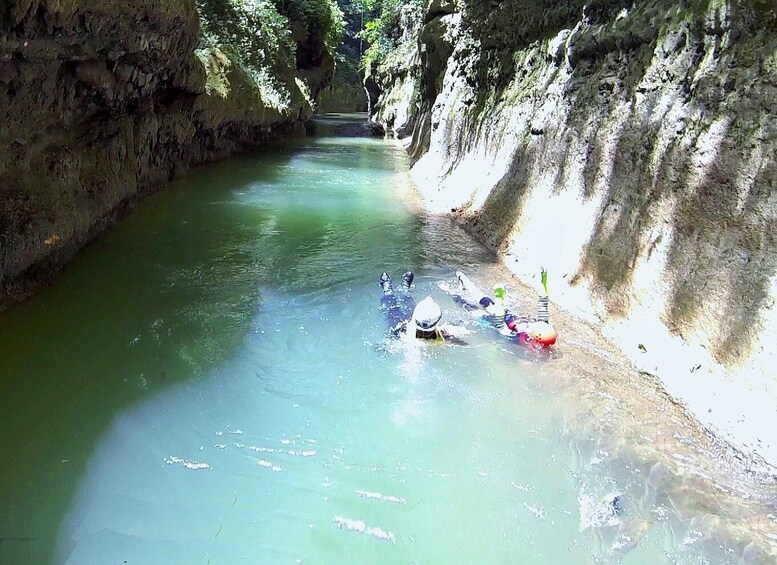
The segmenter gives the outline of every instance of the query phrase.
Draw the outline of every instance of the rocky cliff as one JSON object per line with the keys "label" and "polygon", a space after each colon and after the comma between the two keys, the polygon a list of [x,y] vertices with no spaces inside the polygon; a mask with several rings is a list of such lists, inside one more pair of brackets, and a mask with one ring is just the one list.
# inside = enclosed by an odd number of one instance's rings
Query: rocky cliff
{"label": "rocky cliff", "polygon": [[[777,296],[777,138],[777,6],[764,0],[559,0],[540,4],[523,0],[431,0],[409,54],[379,66],[372,77],[380,97],[372,118],[408,137],[416,162],[413,173],[433,210],[451,213],[502,257],[523,280],[534,280],[541,265],[551,270],[553,301],[601,324],[646,371],[661,373],[676,393],[696,386],[695,397],[704,396],[708,371],[733,371],[765,394],[764,407],[773,418],[777,394],[773,340],[777,330],[774,301]],[[746,417],[741,413],[726,415],[733,420]]]}
{"label": "rocky cliff", "polygon": [[336,0],[344,16],[345,28],[342,40],[338,46],[335,55],[337,62],[336,72],[329,87],[321,93],[317,109],[319,113],[342,112],[367,112],[367,101],[362,82],[362,74],[360,70],[360,60],[364,47],[364,42],[360,35],[363,25],[363,7],[356,5],[350,0]]}
{"label": "rocky cliff", "polygon": [[283,134],[299,131],[312,113],[312,100],[331,78],[334,62],[324,43],[325,26],[299,19],[306,14],[284,13],[267,6],[252,7],[221,0],[137,0],[129,3],[106,0],[5,0],[0,6],[0,289],[0,305],[29,294],[71,256],[141,196],[196,165],[255,147]]}

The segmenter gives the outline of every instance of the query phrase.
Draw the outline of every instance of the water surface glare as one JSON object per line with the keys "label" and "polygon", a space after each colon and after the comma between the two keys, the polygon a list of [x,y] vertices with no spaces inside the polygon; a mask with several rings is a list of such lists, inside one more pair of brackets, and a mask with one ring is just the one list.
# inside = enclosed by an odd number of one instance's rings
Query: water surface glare
{"label": "water surface glare", "polygon": [[[740,542],[712,535],[702,519],[713,510],[683,513],[657,485],[662,481],[656,461],[611,459],[595,431],[570,429],[568,397],[550,369],[557,359],[527,359],[473,322],[437,286],[457,269],[486,273],[495,259],[447,220],[413,214],[398,196],[407,190],[405,153],[383,140],[321,135],[199,170],[145,201],[109,234],[83,252],[53,287],[0,317],[0,446],[4,459],[0,474],[0,562],[12,564],[421,563],[737,563],[747,557]],[[402,347],[388,338],[376,280],[384,268],[397,278],[409,267],[416,271],[415,298],[431,294],[443,306],[445,318],[473,329],[467,346]],[[617,510],[609,503],[620,494]]]}

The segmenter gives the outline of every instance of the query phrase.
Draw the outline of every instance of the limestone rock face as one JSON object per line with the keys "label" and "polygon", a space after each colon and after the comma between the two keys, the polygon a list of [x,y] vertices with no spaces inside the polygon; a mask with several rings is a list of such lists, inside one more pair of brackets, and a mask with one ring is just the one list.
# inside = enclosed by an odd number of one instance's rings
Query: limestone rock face
{"label": "limestone rock face", "polygon": [[[384,90],[377,103],[376,119],[387,124],[388,108],[413,126],[415,173],[433,209],[451,211],[527,281],[544,266],[556,274],[555,302],[615,327],[630,326],[619,334],[628,347],[665,333],[708,351],[714,361],[767,375],[774,362],[773,336],[777,330],[774,302],[777,297],[777,128],[774,107],[777,91],[777,7],[763,1],[567,0],[540,3],[525,0],[430,2],[418,43],[419,59],[388,77],[375,77]],[[642,319],[642,330],[628,324]]]}
{"label": "limestone rock face", "polygon": [[[252,148],[284,133],[301,131],[312,110],[309,97],[331,78],[332,58],[307,37],[300,39],[321,65],[317,67],[310,57],[303,57],[305,69],[290,68],[281,88],[285,97],[283,105],[264,99],[244,69],[230,57],[202,39],[195,0],[140,0],[129,2],[99,0],[7,0],[0,5],[0,303],[28,295],[89,240],[104,229],[140,196],[186,171],[189,167]],[[300,91],[297,81],[307,85],[308,95]]]}

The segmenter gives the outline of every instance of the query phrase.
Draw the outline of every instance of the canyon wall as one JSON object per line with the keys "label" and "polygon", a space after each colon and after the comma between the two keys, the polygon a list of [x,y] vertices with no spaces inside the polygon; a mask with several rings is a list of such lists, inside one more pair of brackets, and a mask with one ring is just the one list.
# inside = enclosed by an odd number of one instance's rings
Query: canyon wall
{"label": "canyon wall", "polygon": [[141,0],[117,3],[110,0],[9,0],[0,5],[0,249],[0,307],[28,295],[48,280],[75,252],[103,230],[142,195],[183,174],[188,168],[261,145],[278,136],[303,131],[303,123],[311,116],[314,99],[331,78],[335,62],[323,43],[322,32],[314,24],[260,12],[223,0]]}
{"label": "canyon wall", "polygon": [[551,300],[600,326],[624,348],[645,372],[660,373],[677,393],[693,386],[702,397],[709,371],[748,377],[739,386],[762,392],[772,418],[777,397],[774,338],[777,328],[774,301],[777,296],[777,115],[777,6],[765,0],[615,0],[532,2],[525,0],[431,0],[415,34],[417,39],[401,59],[384,61],[372,75],[377,101],[372,117],[405,138],[416,161],[413,172],[431,210],[452,214],[500,256],[524,281],[536,281],[541,265],[551,271]]}

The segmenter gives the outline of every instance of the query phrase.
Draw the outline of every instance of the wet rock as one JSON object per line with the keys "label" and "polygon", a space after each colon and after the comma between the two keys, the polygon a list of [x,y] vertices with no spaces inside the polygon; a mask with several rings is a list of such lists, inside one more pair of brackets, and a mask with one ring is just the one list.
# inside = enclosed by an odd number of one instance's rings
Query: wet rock
{"label": "wet rock", "polygon": [[559,32],[553,39],[551,39],[548,45],[547,52],[548,60],[557,65],[561,63],[565,59],[566,53],[566,45],[569,38],[573,31],[566,29]]}
{"label": "wet rock", "polygon": [[385,136],[386,131],[382,124],[375,122],[370,121],[366,127],[370,135],[380,137]]}
{"label": "wet rock", "polygon": [[[385,130],[381,124],[371,122],[367,122],[362,124],[356,123],[348,123],[339,125],[334,128],[334,135],[350,137],[385,137]],[[309,122],[314,128],[315,126],[315,122]]]}
{"label": "wet rock", "polygon": [[615,495],[610,502],[611,507],[614,514],[621,517],[624,513],[624,509],[623,504],[622,495]]}
{"label": "wet rock", "polygon": [[424,18],[424,25],[439,17],[452,14],[456,12],[456,6],[454,0],[431,0],[427,8]]}

